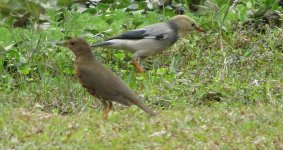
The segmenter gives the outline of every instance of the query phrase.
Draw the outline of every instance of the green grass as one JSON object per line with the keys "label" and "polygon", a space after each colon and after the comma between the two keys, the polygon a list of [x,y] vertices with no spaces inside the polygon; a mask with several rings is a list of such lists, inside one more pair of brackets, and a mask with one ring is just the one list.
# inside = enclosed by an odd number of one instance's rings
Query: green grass
{"label": "green grass", "polygon": [[[73,64],[74,57],[68,49],[55,47],[54,43],[62,40],[67,36],[83,36],[91,43],[95,43],[114,35],[139,27],[166,20],[170,17],[153,11],[144,14],[139,11],[133,12],[127,12],[122,9],[116,10],[97,10],[98,14],[79,13],[74,10],[70,11],[64,10],[59,13],[57,9],[50,8],[46,10],[46,15],[50,24],[48,28],[37,31],[30,25],[23,28],[10,28],[6,26],[0,27],[0,93],[0,149],[171,149],[283,149],[283,86],[283,43],[282,26],[264,26],[265,33],[258,32],[253,25],[244,27],[243,23],[250,19],[246,12],[251,9],[259,9],[252,5],[248,8],[241,4],[237,5],[237,12],[229,11],[225,14],[227,8],[224,2],[219,5],[221,11],[217,13],[211,10],[199,16],[195,14],[188,14],[207,30],[206,34],[193,33],[182,39],[168,50],[161,54],[148,58],[145,64],[146,72],[138,75],[130,62],[131,54],[122,51],[99,48],[93,50],[97,58],[125,80],[147,105],[159,113],[156,118],[151,118],[141,110],[135,107],[127,108],[116,103],[107,121],[103,122],[101,118],[101,105],[98,99],[94,98],[83,89],[74,75]],[[101,35],[93,39],[92,36],[101,33]],[[58,22],[62,15],[64,19]],[[279,11],[283,9],[278,7]]]}
{"label": "green grass", "polygon": [[103,122],[99,113],[93,110],[82,111],[74,114],[64,116],[51,113],[47,113],[37,109],[11,108],[6,109],[4,113],[1,117],[1,128],[3,129],[1,134],[1,149],[11,148],[18,149],[99,149],[107,148],[124,149],[201,149],[209,148],[216,149],[281,149],[283,137],[281,132],[283,128],[282,124],[283,112],[282,106],[265,104],[261,104],[254,106],[244,106],[242,105],[230,106],[219,103],[211,106],[203,106],[193,107],[189,106],[186,108],[159,111],[159,116],[155,118],[150,118],[138,109],[134,108],[113,111],[107,121]]}

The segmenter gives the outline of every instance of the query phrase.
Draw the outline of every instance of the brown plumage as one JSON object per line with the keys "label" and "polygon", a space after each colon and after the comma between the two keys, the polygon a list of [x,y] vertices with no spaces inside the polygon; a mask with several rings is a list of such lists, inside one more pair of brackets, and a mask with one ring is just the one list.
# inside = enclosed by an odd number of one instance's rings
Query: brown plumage
{"label": "brown plumage", "polygon": [[159,23],[150,25],[142,28],[133,30],[111,38],[103,42],[91,46],[94,47],[103,47],[121,49],[126,50],[133,53],[132,59],[133,63],[138,70],[138,72],[143,72],[143,64],[146,58],[150,56],[158,54],[162,52],[167,49],[175,43],[181,38],[195,30],[202,32],[204,31],[193,19],[187,16],[183,15],[177,15],[169,20],[168,22]]}
{"label": "brown plumage", "polygon": [[79,80],[83,87],[85,87],[88,91],[90,93],[94,96],[99,98],[102,102],[103,106],[103,119],[105,120],[109,112],[112,108],[112,101],[115,101],[127,106],[131,106],[133,104],[137,106],[142,109],[150,115],[155,116],[156,114],[149,108],[141,102],[136,94],[126,85],[122,79],[117,76],[111,71],[103,66],[94,56],[91,51],[89,44],[82,38],[74,38],[67,40],[62,43],[57,43],[57,45],[61,45],[67,47],[74,53],[76,57],[75,61],[77,76]]}

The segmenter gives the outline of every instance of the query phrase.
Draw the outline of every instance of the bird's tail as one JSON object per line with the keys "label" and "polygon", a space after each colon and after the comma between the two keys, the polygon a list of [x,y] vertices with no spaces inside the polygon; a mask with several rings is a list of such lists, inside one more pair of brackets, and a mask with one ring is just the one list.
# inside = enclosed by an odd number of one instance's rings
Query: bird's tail
{"label": "bird's tail", "polygon": [[107,46],[113,44],[111,42],[105,41],[106,42],[102,42],[97,44],[91,45],[91,47],[100,47]]}
{"label": "bird's tail", "polygon": [[151,116],[156,116],[157,114],[151,109],[141,102],[137,102],[136,104],[135,102],[136,105],[147,113]]}

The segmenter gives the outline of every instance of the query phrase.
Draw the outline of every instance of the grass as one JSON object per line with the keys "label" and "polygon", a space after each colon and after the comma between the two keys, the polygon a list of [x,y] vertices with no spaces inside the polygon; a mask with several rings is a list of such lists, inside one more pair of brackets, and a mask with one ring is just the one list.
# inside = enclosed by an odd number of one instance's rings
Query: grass
{"label": "grass", "polygon": [[[0,53],[0,149],[150,149],[283,149],[283,136],[281,132],[283,127],[283,70],[282,31],[281,27],[266,26],[263,33],[256,31],[253,26],[243,26],[248,9],[240,5],[236,5],[242,12],[235,13],[228,11],[226,15],[222,14],[228,7],[222,5],[224,11],[220,13],[209,13],[198,17],[188,13],[207,30],[206,34],[194,33],[181,40],[164,53],[147,59],[145,64],[146,72],[137,75],[130,61],[131,54],[121,51],[98,48],[93,50],[97,58],[119,75],[137,92],[145,103],[158,112],[159,116],[152,118],[136,107],[129,108],[116,104],[107,121],[103,122],[101,118],[101,105],[98,99],[94,98],[83,89],[74,75],[73,64],[74,57],[68,49],[55,47],[54,42],[62,40],[66,36],[83,36],[91,43],[96,43],[106,38],[131,29],[166,20],[164,16],[153,11],[143,14],[138,11],[132,14],[121,10],[112,12],[108,11],[98,15],[84,14],[73,11],[63,11],[58,14],[56,9],[48,9],[46,13],[50,22],[49,28],[38,31],[29,26],[25,28],[14,28],[0,27],[0,48],[6,49]],[[101,35],[93,39],[92,35]],[[240,18],[242,22],[234,22]],[[63,16],[63,20],[57,20]]]}
{"label": "grass", "polygon": [[282,106],[265,104],[259,104],[255,106],[247,106],[241,105],[235,106],[225,105],[218,103],[211,106],[188,107],[183,109],[176,109],[159,111],[160,115],[155,118],[150,118],[138,109],[134,108],[113,111],[107,121],[103,122],[99,113],[92,110],[83,111],[73,114],[64,116],[51,113],[47,113],[37,109],[7,108],[1,118],[3,132],[1,136],[1,149],[13,148],[14,149],[106,149],[110,148],[121,149],[281,149],[283,137],[280,131],[283,129],[282,122]]}

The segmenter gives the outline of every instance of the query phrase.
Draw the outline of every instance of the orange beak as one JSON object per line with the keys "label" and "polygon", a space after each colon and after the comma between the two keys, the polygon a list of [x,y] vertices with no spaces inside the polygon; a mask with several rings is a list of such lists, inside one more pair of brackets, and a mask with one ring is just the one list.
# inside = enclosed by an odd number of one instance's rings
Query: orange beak
{"label": "orange beak", "polygon": [[199,26],[195,26],[195,29],[200,32],[205,32],[205,30],[204,30],[200,27]]}

